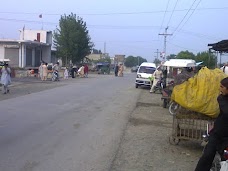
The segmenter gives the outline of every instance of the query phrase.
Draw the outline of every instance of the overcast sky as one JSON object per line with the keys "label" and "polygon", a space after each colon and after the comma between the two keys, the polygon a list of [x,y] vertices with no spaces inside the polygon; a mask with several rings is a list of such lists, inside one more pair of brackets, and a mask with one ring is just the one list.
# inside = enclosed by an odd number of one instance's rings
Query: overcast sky
{"label": "overcast sky", "polygon": [[[228,0],[137,0],[48,0],[2,0],[0,8],[0,38],[19,39],[19,31],[24,25],[26,29],[41,29],[43,24],[43,29],[53,31],[58,26],[58,22],[61,15],[66,14],[74,13],[82,17],[87,24],[90,36],[95,45],[95,48],[104,51],[104,42],[106,42],[106,52],[113,56],[116,54],[120,54],[137,56],[141,56],[149,61],[153,61],[156,54],[157,48],[161,53],[164,48],[164,36],[158,35],[165,32],[165,28],[168,26],[167,34],[174,34],[167,37],[167,54],[176,54],[181,51],[186,50],[195,53],[208,50],[208,43],[214,43],[228,38],[227,18],[228,14]],[[38,18],[41,13],[43,18]]]}

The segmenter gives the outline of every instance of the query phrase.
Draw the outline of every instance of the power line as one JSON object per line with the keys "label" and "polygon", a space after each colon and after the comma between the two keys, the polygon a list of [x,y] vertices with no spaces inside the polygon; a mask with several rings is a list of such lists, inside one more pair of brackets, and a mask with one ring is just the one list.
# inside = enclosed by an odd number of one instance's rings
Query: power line
{"label": "power line", "polygon": [[[199,0],[199,1],[195,8],[194,9],[185,22],[179,30],[179,31],[177,31],[178,33],[181,29],[182,31],[182,29],[189,20],[197,8],[201,1],[202,0]],[[174,39],[176,35],[174,35],[173,39]]]}
{"label": "power line", "polygon": [[171,15],[167,24],[168,27],[170,22],[176,7],[178,2],[178,0],[177,0],[173,9]]}
{"label": "power line", "polygon": [[194,1],[189,9],[181,21],[176,28],[172,34],[174,34],[184,20],[192,8],[196,1],[197,0],[194,0]]}
{"label": "power line", "polygon": [[[159,13],[163,13],[166,11],[162,10],[157,10],[159,11],[149,11],[133,12],[124,12],[108,13],[80,13],[77,15],[95,15],[93,16],[98,15],[123,15],[140,14],[150,14]],[[3,11],[1,12],[0,13],[3,14],[12,14],[29,15],[40,15],[41,13],[44,15],[62,15],[64,14],[58,13],[43,13],[44,12],[38,13],[22,12],[15,12],[7,11]],[[228,8],[228,7],[210,7],[208,8],[198,8],[197,11],[210,10],[227,10]],[[187,11],[190,9],[177,9],[179,10],[174,10],[174,12],[180,12]],[[173,10],[167,10],[166,12],[168,13],[169,12],[173,12]],[[192,10],[191,8],[190,12]]]}
{"label": "power line", "polygon": [[168,41],[166,42],[174,46],[187,50],[192,50],[197,52],[201,51],[199,50],[188,48],[174,44]]}
{"label": "power line", "polygon": [[168,2],[166,6],[166,9],[164,13],[161,25],[159,32],[161,31],[164,21],[166,14],[169,4],[170,0],[168,0]]}
{"label": "power line", "polygon": [[[158,29],[161,27],[157,26],[124,26],[106,25],[86,25],[92,29]],[[0,18],[0,20],[4,21],[15,22],[31,23],[40,24],[52,25],[56,26],[60,23],[49,22],[46,22],[30,20],[10,19],[12,18],[5,19],[7,18]],[[186,34],[198,37],[207,38],[205,39],[216,40],[221,39],[223,38],[208,36],[210,35],[205,35],[200,33],[196,33],[185,30],[181,30],[180,33]],[[173,29],[175,29],[174,27]],[[158,41],[157,39],[156,41]]]}

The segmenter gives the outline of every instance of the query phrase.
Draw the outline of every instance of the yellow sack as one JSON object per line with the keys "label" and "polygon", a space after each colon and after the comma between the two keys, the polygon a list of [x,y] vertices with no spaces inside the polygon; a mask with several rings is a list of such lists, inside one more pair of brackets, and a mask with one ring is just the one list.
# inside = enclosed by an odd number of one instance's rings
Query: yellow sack
{"label": "yellow sack", "polygon": [[183,107],[190,110],[204,114],[213,118],[217,117],[219,113],[219,106],[217,102],[217,98],[220,93],[220,82],[223,78],[228,77],[219,69],[210,70],[206,67],[203,67],[194,77],[189,79],[183,83],[175,86],[172,93],[171,98],[173,100],[179,104]]}

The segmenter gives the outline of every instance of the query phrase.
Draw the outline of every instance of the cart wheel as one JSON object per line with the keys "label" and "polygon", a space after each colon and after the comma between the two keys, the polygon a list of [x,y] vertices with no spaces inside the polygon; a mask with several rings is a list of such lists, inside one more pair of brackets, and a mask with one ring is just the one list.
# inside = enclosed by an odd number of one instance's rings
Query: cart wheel
{"label": "cart wheel", "polygon": [[163,108],[166,108],[167,106],[167,99],[164,99],[163,102]]}
{"label": "cart wheel", "polygon": [[173,145],[178,145],[180,141],[180,139],[172,136],[170,136],[169,139],[169,143]]}
{"label": "cart wheel", "polygon": [[135,88],[138,88],[138,84],[135,84]]}
{"label": "cart wheel", "polygon": [[169,107],[169,111],[171,115],[176,115],[177,111],[179,110],[180,106],[179,104],[173,101],[170,105]]}

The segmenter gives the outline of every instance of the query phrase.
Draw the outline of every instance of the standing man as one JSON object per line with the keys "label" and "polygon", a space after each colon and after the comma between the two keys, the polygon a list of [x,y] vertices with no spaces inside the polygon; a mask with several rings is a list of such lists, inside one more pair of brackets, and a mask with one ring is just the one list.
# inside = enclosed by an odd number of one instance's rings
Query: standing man
{"label": "standing man", "polygon": [[1,76],[2,92],[4,94],[9,93],[9,90],[8,85],[12,84],[11,83],[11,78],[10,76],[11,72],[10,68],[9,68],[7,63],[5,63],[4,66],[1,71],[2,75]]}
{"label": "standing man", "polygon": [[39,76],[43,82],[43,61],[41,61],[41,63],[39,67]]}
{"label": "standing man", "polygon": [[88,78],[88,70],[89,72],[88,65],[86,63],[84,66],[84,73],[86,78]]}
{"label": "standing man", "polygon": [[162,72],[160,66],[159,66],[153,74],[154,80],[153,78],[153,83],[150,90],[150,93],[155,92],[155,86],[156,86],[158,81],[161,80],[162,76]]}
{"label": "standing man", "polygon": [[53,72],[56,71],[57,73],[57,79],[59,82],[59,72],[60,68],[59,63],[58,61],[53,67],[52,70],[53,68]]}
{"label": "standing man", "polygon": [[118,72],[119,68],[118,64],[116,64],[114,70],[116,78],[118,76]]}

